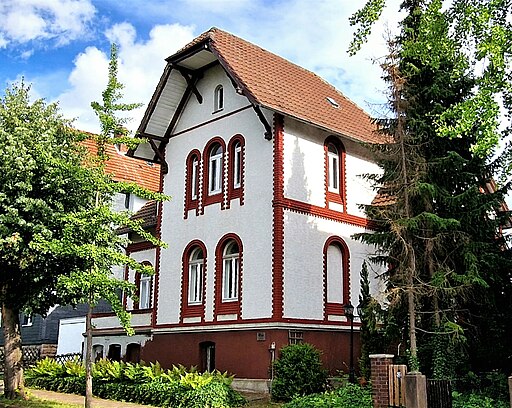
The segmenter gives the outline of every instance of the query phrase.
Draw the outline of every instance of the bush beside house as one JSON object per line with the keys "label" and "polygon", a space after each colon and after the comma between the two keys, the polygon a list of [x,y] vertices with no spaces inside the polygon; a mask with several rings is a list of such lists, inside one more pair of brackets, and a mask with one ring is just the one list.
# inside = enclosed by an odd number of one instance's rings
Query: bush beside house
{"label": "bush beside house", "polygon": [[[94,365],[93,372],[93,388],[96,396],[107,399],[120,400],[156,406],[182,408],[201,408],[207,406],[213,408],[225,408],[241,406],[245,403],[245,399],[238,393],[231,388],[232,377],[217,371],[210,373],[206,372],[201,374],[193,370],[187,370],[183,367],[174,367],[169,370],[163,370],[158,363],[148,365],[127,363],[105,360],[101,360]],[[28,386],[61,392],[80,394],[85,394],[85,369],[79,361],[71,361],[61,364],[49,359],[40,361],[33,369],[26,371],[26,382]]]}

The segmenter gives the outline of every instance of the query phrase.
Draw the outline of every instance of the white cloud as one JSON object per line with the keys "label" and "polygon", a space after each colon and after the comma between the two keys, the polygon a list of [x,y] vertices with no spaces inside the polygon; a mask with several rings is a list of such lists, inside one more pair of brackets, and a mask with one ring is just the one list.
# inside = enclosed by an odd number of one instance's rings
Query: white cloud
{"label": "white cloud", "polygon": [[5,44],[9,43],[22,44],[36,40],[54,39],[57,45],[61,45],[86,35],[89,24],[95,15],[96,9],[89,0],[2,0],[0,7],[0,47],[3,39]]}
{"label": "white cloud", "polygon": [[[165,65],[165,58],[180,48],[194,37],[192,27],[177,25],[157,25],[150,31],[148,40],[144,41],[137,40],[137,34],[133,26],[127,23],[122,23],[112,26],[105,34],[109,40],[118,44],[118,78],[125,86],[123,93],[125,102],[130,103],[135,102],[148,103],[155,88]],[[55,99],[60,100],[60,105],[65,116],[77,118],[75,125],[83,130],[98,131],[99,127],[97,118],[89,105],[91,101],[101,102],[101,93],[106,87],[109,55],[95,47],[88,47],[85,51],[77,56],[74,62],[74,68],[68,78],[69,88]],[[138,125],[144,112],[145,106],[128,114],[134,119],[127,125],[131,129],[135,129]]]}

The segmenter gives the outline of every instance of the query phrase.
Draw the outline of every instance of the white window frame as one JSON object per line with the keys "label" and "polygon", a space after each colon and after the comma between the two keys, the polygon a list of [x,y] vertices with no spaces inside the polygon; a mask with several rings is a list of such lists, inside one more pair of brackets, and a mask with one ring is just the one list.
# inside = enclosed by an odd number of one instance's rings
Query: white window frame
{"label": "white window frame", "polygon": [[33,325],[33,322],[32,315],[25,315],[24,313],[23,318],[22,327],[28,327]]}
{"label": "white window frame", "polygon": [[234,170],[233,179],[233,187],[236,188],[240,188],[241,186],[242,174],[242,146],[241,144],[238,140],[235,144],[233,151],[234,155],[234,159],[233,172]]}
{"label": "white window frame", "polygon": [[224,97],[223,86],[219,84],[215,89],[214,92],[214,112],[216,112],[220,111],[224,109]]}
{"label": "white window frame", "polygon": [[198,180],[199,174],[199,161],[196,155],[192,158],[191,169],[191,199],[196,200],[198,196],[198,188],[199,184]]}
{"label": "white window frame", "polygon": [[189,264],[188,291],[188,305],[201,304],[203,300],[203,284],[204,262],[202,251],[199,247],[191,253],[189,260]]}
{"label": "white window frame", "polygon": [[152,278],[150,275],[146,275],[142,274],[140,278],[139,289],[139,309],[149,309],[151,306],[151,294]]}
{"label": "white window frame", "polygon": [[237,245],[234,241],[227,244],[224,251],[223,258],[222,301],[237,301],[239,294],[239,253],[228,253],[232,246]]}
{"label": "white window frame", "polygon": [[[340,157],[338,148],[334,144],[330,143],[328,145],[328,190],[331,192],[339,193],[340,189],[339,190],[340,182]],[[331,146],[335,151],[335,152],[331,151]]]}
{"label": "white window frame", "polygon": [[[211,151],[209,159],[209,171],[208,176],[209,178],[208,183],[209,194],[214,195],[220,193],[222,190],[222,181],[223,168],[222,170],[223,162],[222,164],[223,149],[220,144],[215,146]],[[214,150],[217,152],[214,155]]]}

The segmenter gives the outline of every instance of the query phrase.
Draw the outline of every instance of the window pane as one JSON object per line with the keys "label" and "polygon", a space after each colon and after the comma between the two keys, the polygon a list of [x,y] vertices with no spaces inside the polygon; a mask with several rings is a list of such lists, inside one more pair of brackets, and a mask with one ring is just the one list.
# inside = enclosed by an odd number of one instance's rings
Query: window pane
{"label": "window pane", "polygon": [[241,146],[238,142],[235,146],[234,153],[234,186],[235,188],[239,188],[241,184],[241,174],[242,170],[241,165]]}
{"label": "window pane", "polygon": [[202,286],[203,264],[201,263],[195,263],[190,265],[189,270],[189,303],[202,303]]}
{"label": "window pane", "polygon": [[197,158],[194,158],[192,164],[191,193],[192,200],[193,199],[197,199],[198,181],[198,162]]}
{"label": "window pane", "polygon": [[338,178],[339,180],[338,173],[338,162],[337,157],[333,157],[332,164],[332,174],[333,182],[332,186],[336,191],[338,188]]}
{"label": "window pane", "polygon": [[329,245],[327,252],[327,302],[332,303],[336,303],[343,304],[343,258],[341,249],[336,245]]}
{"label": "window pane", "polygon": [[215,194],[220,192],[222,187],[221,183],[222,183],[221,177],[222,173],[222,148],[220,145],[216,145],[213,149],[210,157],[209,174],[209,194]]}
{"label": "window pane", "polygon": [[143,276],[141,279],[140,283],[139,300],[139,308],[144,309],[150,308],[150,304],[151,292],[150,294],[151,286],[151,278],[148,276]]}
{"label": "window pane", "polygon": [[339,188],[339,157],[337,154],[329,152],[328,155],[328,187],[330,191],[338,192]]}

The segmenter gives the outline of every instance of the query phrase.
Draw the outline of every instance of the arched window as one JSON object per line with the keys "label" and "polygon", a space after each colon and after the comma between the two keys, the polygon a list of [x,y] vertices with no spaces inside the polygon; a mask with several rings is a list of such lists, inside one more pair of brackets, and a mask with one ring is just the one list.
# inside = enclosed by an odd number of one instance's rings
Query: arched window
{"label": "arched window", "polygon": [[349,302],[350,291],[349,268],[349,249],[345,242],[339,237],[331,237],[326,242],[324,246],[324,292],[325,314],[327,320],[334,315],[344,315],[343,305]]}
{"label": "arched window", "polygon": [[204,258],[203,250],[199,247],[196,247],[192,252],[190,256],[189,263],[188,300],[188,304],[201,304],[203,296],[203,280]]}
{"label": "arched window", "polygon": [[198,208],[199,191],[200,167],[200,158],[201,156],[199,150],[194,150],[187,156],[185,179],[186,179],[185,188],[185,210],[184,217],[187,218],[189,210]]}
{"label": "arched window", "polygon": [[197,200],[198,195],[198,191],[199,183],[198,185],[199,177],[199,160],[197,156],[193,156],[191,164],[191,199],[193,200]]}
{"label": "arched window", "polygon": [[206,267],[206,247],[201,241],[195,240],[187,245],[183,253],[182,298],[182,321],[186,322],[190,318],[190,322],[195,322],[202,321],[204,317],[205,291]]}
{"label": "arched window", "polygon": [[215,291],[215,313],[217,318],[220,315],[229,315],[239,317],[242,293],[242,285],[241,287],[243,265],[242,258],[243,251],[241,239],[234,234],[227,234],[220,240],[216,250],[216,268]]}
{"label": "arched window", "polygon": [[[135,285],[137,289],[137,293],[136,294],[138,298],[138,302],[134,303],[133,308],[136,309],[150,309],[152,306],[152,276],[144,274],[137,273],[135,275]],[[145,261],[141,264],[151,266],[151,262]]]}
{"label": "arched window", "polygon": [[229,241],[225,247],[223,255],[223,271],[222,294],[222,301],[234,301],[238,300],[239,272],[239,249],[237,243],[234,241]]}
{"label": "arched window", "polygon": [[330,143],[328,145],[328,190],[332,192],[339,192],[339,163],[340,163],[338,150],[334,144]]}
{"label": "arched window", "polygon": [[218,111],[223,110],[224,106],[224,97],[223,86],[219,85],[215,88],[214,93],[214,112]]}
{"label": "arched window", "polygon": [[240,188],[241,184],[242,172],[242,147],[240,141],[235,141],[233,148],[233,188]]}
{"label": "arched window", "polygon": [[245,141],[242,135],[239,134],[232,137],[228,146],[229,157],[228,170],[228,199],[227,206],[230,207],[230,201],[237,198],[241,199],[239,204],[243,205],[244,191],[244,176],[245,156],[244,158],[245,150]]}
{"label": "arched window", "polygon": [[345,193],[345,179],[344,175],[345,163],[345,151],[342,143],[337,137],[331,136],[324,141],[325,161],[325,187],[326,207],[332,209],[339,211],[345,211],[345,204],[346,200]]}
{"label": "arched window", "polygon": [[142,274],[140,280],[139,293],[139,309],[149,309],[151,306],[151,292],[152,280],[152,276]]}
{"label": "arched window", "polygon": [[210,152],[209,159],[209,176],[208,191],[209,195],[213,195],[218,194],[222,191],[222,172],[223,160],[223,147],[219,144],[215,144],[212,148]]}
{"label": "arched window", "polygon": [[203,156],[203,164],[202,169],[203,173],[202,202],[202,209],[204,210],[205,206],[215,203],[221,203],[222,210],[224,209],[224,205],[225,169],[224,159],[226,148],[225,142],[219,137],[215,137],[208,142],[205,148]]}

